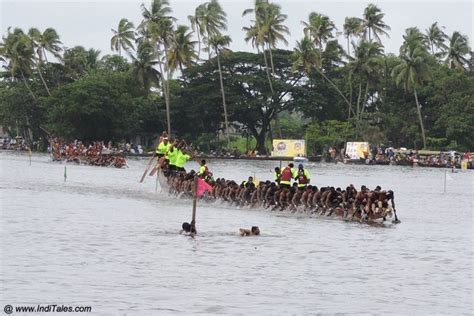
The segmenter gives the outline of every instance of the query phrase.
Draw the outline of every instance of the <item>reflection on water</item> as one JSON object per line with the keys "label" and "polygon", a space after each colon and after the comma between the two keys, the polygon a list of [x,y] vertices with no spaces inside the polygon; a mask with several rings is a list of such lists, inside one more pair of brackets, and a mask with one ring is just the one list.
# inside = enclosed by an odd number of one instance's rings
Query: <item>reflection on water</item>
{"label": "reflection on water", "polygon": [[[474,188],[472,172],[448,174],[447,193],[443,193],[444,170],[383,166],[350,166],[338,164],[309,164],[312,182],[318,185],[345,186],[351,184],[394,189],[401,224],[383,228],[335,220],[259,210],[239,209],[218,203],[198,204],[197,225],[199,235],[194,239],[178,234],[182,222],[191,220],[190,201],[169,199],[149,176],[143,184],[138,183],[146,160],[130,160],[130,168],[124,170],[85,166],[67,165],[67,182],[64,182],[64,164],[49,163],[47,155],[34,155],[31,168],[27,156],[0,153],[1,174],[0,187],[1,201],[0,238],[1,242],[0,304],[49,304],[89,305],[99,314],[231,313],[259,312],[265,314],[344,313],[457,314],[473,312],[473,203],[468,198]],[[254,174],[259,180],[270,178],[275,162],[210,161],[209,165],[214,174],[241,181]],[[258,237],[238,237],[238,229],[258,225],[263,233]]]}

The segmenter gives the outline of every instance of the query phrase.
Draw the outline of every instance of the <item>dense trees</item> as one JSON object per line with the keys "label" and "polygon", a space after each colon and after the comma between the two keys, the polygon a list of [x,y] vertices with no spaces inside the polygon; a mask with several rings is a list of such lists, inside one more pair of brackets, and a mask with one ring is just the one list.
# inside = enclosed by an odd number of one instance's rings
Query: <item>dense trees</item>
{"label": "dense trees", "polygon": [[45,130],[67,138],[80,138],[86,140],[130,140],[139,137],[151,139],[163,129],[182,136],[207,149],[218,143],[223,131],[228,145],[231,141],[230,130],[253,136],[259,152],[268,152],[268,138],[272,138],[276,129],[282,137],[306,137],[311,151],[320,152],[324,146],[339,145],[348,140],[365,140],[415,148],[472,150],[474,146],[472,130],[474,123],[474,78],[471,49],[465,36],[456,31],[448,36],[436,21],[422,33],[418,28],[407,27],[398,56],[384,53],[383,38],[389,35],[390,27],[384,22],[385,14],[375,5],[369,4],[359,17],[347,17],[341,27],[347,47],[340,46],[337,40],[337,26],[328,16],[312,11],[300,29],[303,36],[292,50],[280,50],[275,47],[280,43],[287,44],[288,29],[285,23],[288,18],[277,5],[266,0],[256,0],[254,6],[243,13],[252,17],[250,25],[243,28],[242,36],[256,48],[256,53],[232,52],[227,48],[232,39],[224,33],[227,27],[226,15],[217,0],[211,0],[198,5],[189,20],[192,26],[176,25],[168,0],[152,0],[150,5],[142,5],[142,22],[136,27],[124,17],[112,31],[110,45],[117,55],[101,56],[100,51],[79,46],[63,49],[58,33],[52,27],[41,31],[33,27],[26,32],[18,28],[8,29],[0,43],[0,62],[3,68],[0,79],[0,124],[13,136],[20,135],[31,141],[46,137]]}

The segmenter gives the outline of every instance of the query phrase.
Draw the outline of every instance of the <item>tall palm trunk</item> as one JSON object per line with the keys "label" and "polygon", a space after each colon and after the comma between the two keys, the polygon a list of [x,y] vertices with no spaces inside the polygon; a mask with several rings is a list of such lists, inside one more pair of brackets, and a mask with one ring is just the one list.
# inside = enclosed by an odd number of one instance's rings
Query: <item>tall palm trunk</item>
{"label": "tall palm trunk", "polygon": [[48,86],[45,81],[41,71],[41,66],[42,62],[41,59],[39,64],[37,64],[37,66],[38,72],[42,82],[49,96],[51,96],[51,94]]}
{"label": "tall palm trunk", "polygon": [[218,50],[216,50],[217,59],[219,75],[220,83],[220,87],[222,96],[222,100],[224,112],[225,128],[228,148],[230,149],[230,140],[229,133],[228,118],[226,102],[224,89],[222,72],[220,60],[220,55]]}
{"label": "tall palm trunk", "polygon": [[423,148],[426,148],[426,140],[425,133],[422,116],[421,113],[421,107],[420,107],[417,95],[416,89],[414,87],[414,94],[417,107],[417,112],[421,129],[422,135],[423,144]]}
{"label": "tall palm trunk", "polygon": [[[272,97],[273,100],[274,92],[273,86],[272,82],[269,69],[268,60],[267,60],[265,44],[262,45],[263,51],[262,49],[264,60],[266,73],[270,88]],[[281,130],[279,122],[278,113],[276,113],[275,116],[275,126],[277,130],[279,138],[280,136],[281,138]],[[271,52],[270,50],[270,54],[271,56]]]}
{"label": "tall palm trunk", "polygon": [[201,45],[200,30],[198,26],[196,30],[196,31],[198,39],[198,52],[197,59],[198,63],[200,61]]}
{"label": "tall palm trunk", "polygon": [[34,100],[35,102],[37,99],[35,95],[31,89],[31,88],[28,83],[26,79],[22,70],[20,68],[20,73],[22,77],[22,81],[23,81],[27,89]]}
{"label": "tall palm trunk", "polygon": [[272,50],[269,44],[268,43],[268,48],[269,52],[270,62],[272,73],[273,76],[275,76],[275,71],[273,59]]}
{"label": "tall palm trunk", "polygon": [[352,73],[350,70],[349,75],[349,90],[350,102],[348,108],[348,121],[351,117],[352,105],[353,92],[352,83]]}
{"label": "tall palm trunk", "polygon": [[170,109],[170,94],[169,83],[171,75],[170,76],[170,71],[168,65],[169,65],[168,54],[167,55],[168,49],[166,43],[164,43],[165,66],[164,69],[166,74],[165,87],[164,87],[166,92],[165,94],[165,98],[167,117],[167,125],[168,135],[171,136],[171,128]]}
{"label": "tall palm trunk", "polygon": [[355,114],[352,109],[351,105],[351,104],[344,95],[341,91],[335,84],[335,83],[328,78],[322,71],[319,67],[315,67],[317,71],[324,79],[330,83],[330,84],[338,93],[343,99],[349,107],[351,111],[352,110],[353,114]]}
{"label": "tall palm trunk", "polygon": [[165,101],[166,112],[167,122],[167,128],[168,136],[171,136],[171,131],[170,112],[170,108],[168,96],[167,81],[165,77],[165,71],[163,66],[161,62],[159,64],[161,78],[162,84],[162,90]]}
{"label": "tall palm trunk", "polygon": [[360,117],[360,103],[362,91],[362,82],[359,82],[359,92],[357,102],[356,124],[356,133],[357,137],[359,137]]}

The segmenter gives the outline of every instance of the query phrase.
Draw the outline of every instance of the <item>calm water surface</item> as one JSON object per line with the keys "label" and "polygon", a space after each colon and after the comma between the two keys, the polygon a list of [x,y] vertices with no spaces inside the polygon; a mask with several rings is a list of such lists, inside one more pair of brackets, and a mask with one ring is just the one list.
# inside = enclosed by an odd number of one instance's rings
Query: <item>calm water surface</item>
{"label": "calm water surface", "polygon": [[[315,185],[345,186],[349,184],[375,186],[394,190],[401,224],[382,227],[260,210],[236,209],[219,203],[198,205],[197,227],[200,234],[194,239],[177,234],[182,222],[191,220],[191,201],[171,199],[157,189],[155,179],[149,176],[143,184],[138,183],[147,160],[130,160],[128,169],[67,165],[67,182],[64,182],[64,164],[50,162],[47,155],[34,155],[30,167],[28,156],[1,152],[0,157],[1,176],[0,181],[1,206],[0,229],[0,304],[56,304],[92,306],[93,313],[101,315],[138,315],[203,313],[240,314],[244,313],[281,315],[288,314],[342,313],[381,314],[450,314],[473,313],[474,230],[472,193],[474,188],[474,175],[472,171],[447,175],[447,192],[443,194],[444,170],[387,166],[351,166],[339,164],[308,164]],[[270,178],[275,162],[211,161],[207,163],[215,175],[242,180],[253,174],[260,180]],[[237,234],[238,228],[258,225],[262,231],[262,237],[241,238]]]}

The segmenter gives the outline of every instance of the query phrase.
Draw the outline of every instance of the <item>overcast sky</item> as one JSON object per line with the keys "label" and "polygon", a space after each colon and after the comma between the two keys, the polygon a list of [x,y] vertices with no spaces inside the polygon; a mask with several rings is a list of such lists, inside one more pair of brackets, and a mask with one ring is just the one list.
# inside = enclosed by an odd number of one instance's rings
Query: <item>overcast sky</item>
{"label": "overcast sky", "polygon": [[[26,31],[33,26],[43,30],[48,27],[56,28],[65,47],[80,46],[98,49],[104,54],[110,54],[111,27],[116,29],[121,18],[127,18],[137,26],[141,20],[141,4],[150,5],[151,1],[133,0],[118,0],[81,1],[61,0],[52,1],[36,0],[0,0],[0,23],[2,35],[6,33],[8,27],[20,27]],[[340,32],[346,16],[361,17],[364,9],[369,3],[375,3],[386,15],[384,21],[391,27],[390,38],[382,37],[383,43],[387,52],[397,53],[406,27],[418,26],[423,32],[436,20],[440,26],[445,26],[445,32],[451,35],[453,31],[459,31],[469,37],[469,42],[472,48],[473,22],[473,1],[391,1],[387,0],[371,1],[348,0],[344,1],[292,0],[272,0],[282,6],[282,13],[289,15],[286,24],[292,34],[288,37],[289,49],[293,49],[296,41],[302,38],[303,34],[301,20],[307,20],[309,13],[315,11],[329,16],[335,23]],[[228,33],[232,39],[231,49],[252,51],[252,47],[244,41],[244,33],[241,28],[250,24],[250,17],[242,17],[243,10],[253,6],[254,0],[219,0],[227,15],[228,21]],[[170,0],[174,16],[178,19],[177,23],[189,25],[187,16],[193,14],[196,6],[206,1],[204,0]],[[346,47],[344,38],[340,35],[339,40]],[[281,48],[286,47],[280,43]]]}

